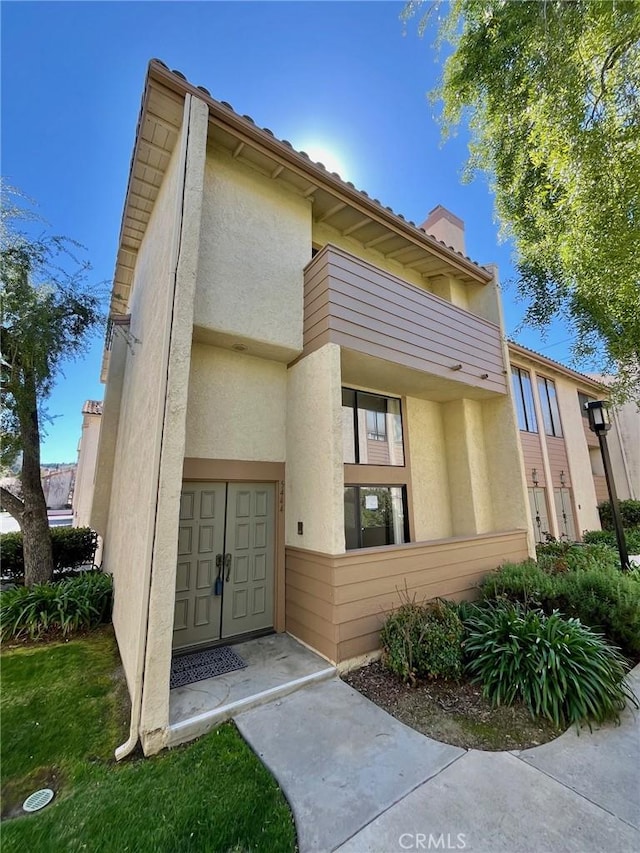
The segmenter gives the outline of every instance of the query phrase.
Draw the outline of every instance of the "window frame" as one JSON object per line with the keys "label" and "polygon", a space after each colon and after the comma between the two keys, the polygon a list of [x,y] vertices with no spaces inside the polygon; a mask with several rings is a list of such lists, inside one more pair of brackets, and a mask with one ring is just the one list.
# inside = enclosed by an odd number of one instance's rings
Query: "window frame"
{"label": "window frame", "polygon": [[[561,419],[558,402],[556,386],[554,381],[544,376],[538,375],[537,378],[538,392],[545,434],[550,437],[563,438],[563,432]],[[549,393],[551,387],[553,394]]]}
{"label": "window frame", "polygon": [[[343,491],[344,496],[347,489],[355,489],[355,528],[358,544],[354,547],[349,547],[347,543],[347,533],[346,516],[344,520],[345,544],[345,551],[364,550],[374,547],[393,547],[410,543],[410,535],[408,505],[408,494],[407,485],[402,483],[389,484],[385,483],[380,484],[358,483],[345,483]],[[387,543],[383,546],[375,545],[362,545],[363,535],[361,500],[361,490],[387,489],[390,493],[393,488],[400,489],[401,495],[403,516],[402,523],[404,541]],[[393,528],[393,518],[390,518],[391,528]],[[347,505],[343,498],[343,507]]]}
{"label": "window frame", "polygon": [[[342,408],[351,408],[353,423],[353,462],[348,462],[343,457],[343,464],[351,465],[353,464],[371,467],[399,469],[406,468],[406,454],[402,398],[354,388],[347,386],[342,386],[341,390],[342,398]],[[377,429],[378,437],[371,437],[368,426],[368,417],[365,417],[365,435],[367,440],[390,442],[396,440],[395,430],[389,428],[386,417],[390,414],[395,415],[394,411],[389,413],[387,403],[389,399],[398,405],[398,415],[400,422],[400,432],[402,447],[402,464],[367,462],[360,461],[360,428],[358,414],[360,410],[367,416],[371,413],[384,416],[384,435]],[[359,406],[359,395],[376,398],[385,401],[385,412],[380,412]],[[345,406],[344,399],[345,392],[353,396],[353,407]]]}
{"label": "window frame", "polygon": [[[516,366],[512,366],[512,387],[514,394],[516,406],[516,411],[519,430],[534,434],[539,433],[534,398],[533,383],[531,378],[531,374],[528,370]],[[524,384],[528,384],[530,408],[530,412],[528,410]],[[523,384],[523,376],[527,382]]]}

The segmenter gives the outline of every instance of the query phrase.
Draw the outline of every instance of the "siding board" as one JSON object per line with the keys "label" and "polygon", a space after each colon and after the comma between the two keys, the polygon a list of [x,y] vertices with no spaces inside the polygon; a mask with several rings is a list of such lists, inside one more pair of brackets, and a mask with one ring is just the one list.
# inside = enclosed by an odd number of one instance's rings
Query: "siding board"
{"label": "siding board", "polygon": [[528,556],[525,530],[500,533],[353,551],[331,556],[290,547],[286,548],[287,630],[337,663],[378,648],[380,626],[387,612],[400,604],[405,590],[418,599],[445,596],[472,598],[477,594],[477,584],[484,575],[504,562],[525,560]]}
{"label": "siding board", "polygon": [[[432,294],[332,246],[326,246],[305,269],[304,308],[304,355],[328,342],[400,365],[495,393],[508,393],[499,327]],[[450,368],[455,364],[462,364],[462,370],[454,372]]]}

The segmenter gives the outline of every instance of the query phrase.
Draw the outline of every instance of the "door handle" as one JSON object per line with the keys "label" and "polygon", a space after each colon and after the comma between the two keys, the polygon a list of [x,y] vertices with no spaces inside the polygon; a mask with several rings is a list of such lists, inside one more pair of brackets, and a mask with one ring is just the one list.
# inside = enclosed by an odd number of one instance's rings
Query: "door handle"
{"label": "door handle", "polygon": [[228,582],[229,581],[231,572],[232,556],[230,553],[224,554],[224,562],[226,570],[226,576],[225,580]]}
{"label": "door handle", "polygon": [[223,554],[217,554],[215,563],[216,565],[217,573],[215,581],[213,587],[213,593],[216,597],[222,595],[222,590],[223,558]]}

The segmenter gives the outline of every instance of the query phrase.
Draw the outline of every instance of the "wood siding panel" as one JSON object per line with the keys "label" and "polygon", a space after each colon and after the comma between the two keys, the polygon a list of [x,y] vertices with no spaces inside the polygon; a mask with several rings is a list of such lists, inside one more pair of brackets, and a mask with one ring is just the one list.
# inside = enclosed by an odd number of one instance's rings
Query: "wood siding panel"
{"label": "wood siding panel", "polygon": [[605,475],[595,475],[594,473],[593,477],[596,495],[596,499],[598,504],[609,500],[609,497]]}
{"label": "wood siding panel", "polygon": [[[502,393],[507,392],[499,327],[487,321],[332,246],[326,246],[305,269],[304,314],[304,354],[329,342],[403,366],[482,389]],[[450,370],[455,363],[463,366],[458,372]]]}
{"label": "wood siding panel", "polygon": [[534,486],[532,475],[532,470],[536,468],[538,484],[541,487],[545,487],[546,483],[540,437],[538,433],[527,432],[522,430],[519,432],[521,447],[522,447],[527,485],[530,487]]}
{"label": "wood siding panel", "polygon": [[560,476],[564,471],[564,483],[567,487],[571,487],[571,483],[568,460],[564,438],[559,438],[546,436],[548,455],[553,487],[561,487]]}
{"label": "wood siding panel", "polygon": [[286,549],[287,630],[334,661],[339,662],[378,648],[380,625],[389,611],[400,605],[405,589],[418,599],[448,596],[458,599],[476,597],[478,583],[485,574],[505,562],[516,562],[528,558],[526,532],[518,531],[352,551],[333,556],[290,547]]}

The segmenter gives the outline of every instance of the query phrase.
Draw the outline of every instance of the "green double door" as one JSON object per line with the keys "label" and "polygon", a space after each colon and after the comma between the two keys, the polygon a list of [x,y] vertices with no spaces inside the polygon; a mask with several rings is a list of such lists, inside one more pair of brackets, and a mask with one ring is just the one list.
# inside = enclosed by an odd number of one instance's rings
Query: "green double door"
{"label": "green double door", "polygon": [[275,486],[267,483],[196,483],[184,482],[181,496],[173,640],[173,649],[195,647],[273,627],[275,512]]}

